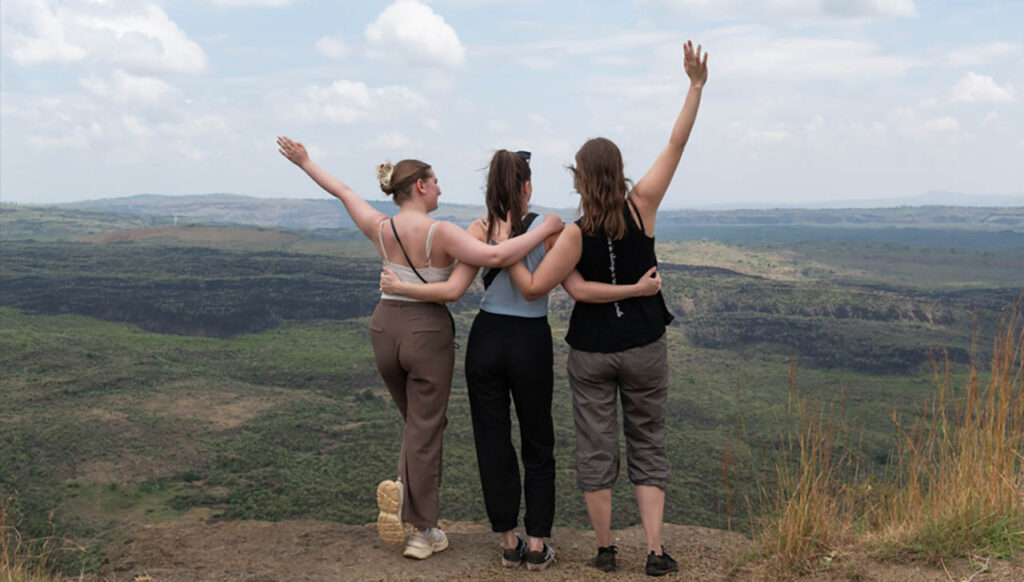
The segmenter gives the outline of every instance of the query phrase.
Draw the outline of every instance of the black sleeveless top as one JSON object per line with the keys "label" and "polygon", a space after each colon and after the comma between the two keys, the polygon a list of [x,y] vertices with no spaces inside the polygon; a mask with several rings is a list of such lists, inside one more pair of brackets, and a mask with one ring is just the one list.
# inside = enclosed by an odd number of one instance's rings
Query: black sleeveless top
{"label": "black sleeveless top", "polygon": [[[582,351],[607,353],[616,352],[648,344],[658,339],[664,334],[666,325],[673,320],[673,315],[669,312],[660,291],[652,296],[631,298],[611,303],[600,304],[576,302],[572,312],[566,340],[572,348]],[[641,222],[638,227],[625,203],[623,209],[628,231],[622,239],[615,241],[606,236],[582,236],[582,253],[576,268],[585,280],[613,284],[634,284],[649,269],[657,264],[654,247],[655,239],[645,234],[639,213],[637,217]]]}

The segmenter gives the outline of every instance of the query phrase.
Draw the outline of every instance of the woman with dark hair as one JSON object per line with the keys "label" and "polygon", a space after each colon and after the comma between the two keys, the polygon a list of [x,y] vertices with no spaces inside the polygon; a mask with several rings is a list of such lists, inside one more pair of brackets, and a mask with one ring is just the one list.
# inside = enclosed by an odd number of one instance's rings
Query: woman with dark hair
{"label": "woman with dark hair", "polygon": [[[444,304],[383,292],[369,325],[377,367],[405,423],[396,481],[385,480],[378,486],[378,531],[384,541],[395,546],[405,544],[404,556],[421,559],[448,548],[447,536],[436,526],[439,518],[438,493],[441,476],[442,440],[454,362],[454,325]],[[303,145],[286,137],[278,137],[279,152],[302,169],[326,191],[339,199],[361,232],[374,243],[386,266],[403,281],[427,283],[447,280],[455,267],[455,263],[499,267],[515,262],[550,235],[562,230],[562,222],[556,215],[549,215],[532,231],[498,245],[487,245],[451,223],[432,220],[427,214],[436,209],[441,191],[431,166],[415,159],[379,165],[377,174],[381,189],[401,208],[392,219],[377,210],[346,185],[311,161]],[[406,537],[405,521],[413,524],[413,532]]]}
{"label": "woman with dark hair", "polygon": [[[470,332],[466,352],[466,377],[480,476],[486,510],[494,532],[502,533],[502,565],[513,568],[524,562],[529,570],[543,570],[554,561],[554,551],[542,538],[550,537],[554,516],[555,481],[554,438],[551,410],[553,379],[552,337],[547,318],[547,292],[527,300],[516,289],[505,271],[491,268],[484,273],[485,292]],[[489,167],[486,190],[487,217],[470,224],[469,233],[482,241],[514,239],[537,230],[528,206],[532,191],[529,153],[500,150],[494,154]],[[387,270],[382,272],[381,291],[406,295],[426,301],[453,301],[461,297],[475,276],[478,268],[460,264],[446,282],[418,285],[403,283]],[[590,283],[583,286],[605,287],[619,299],[657,292],[661,281],[648,278],[633,286]],[[530,250],[520,265],[531,271],[539,264],[557,236],[553,235]],[[510,404],[514,402],[519,425],[524,476],[520,479],[519,463],[511,438]],[[522,493],[526,493],[524,521],[527,540],[516,534]]]}
{"label": "woman with dark hair", "polygon": [[653,244],[656,213],[676,170],[696,118],[707,73],[707,55],[688,41],[684,46],[684,67],[691,84],[667,144],[645,176],[630,188],[618,147],[605,137],[588,140],[575,155],[574,184],[581,197],[581,218],[564,229],[549,253],[533,273],[517,264],[507,269],[526,300],[541,295],[560,282],[576,301],[565,340],[571,345],[566,368],[572,390],[575,427],[577,482],[583,492],[599,548],[590,565],[606,572],[616,569],[616,548],[611,542],[611,488],[617,478],[619,464],[617,399],[621,399],[629,478],[634,486],[649,552],[645,569],[648,575],[661,575],[678,570],[678,565],[662,548],[661,533],[669,468],[665,445],[665,408],[668,386],[666,326],[672,319],[661,294],[619,300],[601,287],[581,286],[582,281],[609,283],[613,285],[631,284],[647,276],[657,263]]}

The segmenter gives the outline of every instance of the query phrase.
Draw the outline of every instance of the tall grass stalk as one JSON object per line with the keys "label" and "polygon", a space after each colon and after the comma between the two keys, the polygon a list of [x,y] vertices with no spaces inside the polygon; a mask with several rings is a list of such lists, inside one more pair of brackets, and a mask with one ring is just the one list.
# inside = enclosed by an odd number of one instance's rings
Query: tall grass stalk
{"label": "tall grass stalk", "polygon": [[[846,512],[841,505],[841,486],[837,473],[846,461],[844,457],[837,456],[834,443],[835,429],[831,421],[834,415],[830,409],[813,405],[805,395],[799,401],[800,432],[775,463],[776,485],[770,489],[766,487],[762,492],[763,503],[767,504],[756,535],[760,551],[770,567],[778,576],[805,572],[819,559],[831,553],[849,531],[843,518]],[[790,374],[790,395],[796,396],[795,363]]]}
{"label": "tall grass stalk", "polygon": [[930,556],[966,555],[977,550],[1000,557],[1024,548],[1024,329],[1021,325],[1020,300],[1002,320],[994,342],[990,377],[983,383],[973,362],[964,388],[960,394],[953,394],[953,380],[947,356],[941,363],[932,362],[938,395],[920,420],[909,428],[900,427],[897,449],[901,480],[891,501],[883,509],[879,539],[883,545]]}

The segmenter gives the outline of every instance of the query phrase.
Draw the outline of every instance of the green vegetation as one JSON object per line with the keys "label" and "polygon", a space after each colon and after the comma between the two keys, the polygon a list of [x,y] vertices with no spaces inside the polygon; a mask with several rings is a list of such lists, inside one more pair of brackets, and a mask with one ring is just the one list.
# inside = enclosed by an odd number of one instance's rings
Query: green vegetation
{"label": "green vegetation", "polygon": [[[87,551],[52,552],[65,573],[95,568],[104,550],[140,524],[177,519],[318,519],[357,523],[373,522],[375,483],[394,474],[400,436],[399,417],[375,370],[365,323],[376,301],[379,265],[366,241],[346,242],[347,231],[290,232],[248,227],[178,226],[123,214],[3,206],[0,284],[0,496],[26,539],[72,539]],[[893,413],[911,423],[934,388],[928,351],[944,348],[955,364],[993,355],[989,345],[973,346],[973,336],[990,337],[998,328],[1001,311],[1021,293],[1024,249],[937,247],[849,241],[743,245],[703,241],[660,242],[665,296],[678,321],[668,332],[672,362],[669,444],[673,475],[667,498],[667,521],[751,530],[764,488],[786,485],[788,472],[763,480],[798,440],[803,397],[844,412],[845,426],[828,442],[830,454],[853,463],[830,462],[837,478],[854,474],[876,480],[899,471]],[[461,364],[455,374],[446,439],[442,516],[485,522]],[[555,417],[558,525],[587,527],[586,509],[575,485],[571,404],[564,369],[564,337],[571,301],[560,291],[550,300],[556,364]],[[638,523],[632,488],[623,474],[613,491],[616,528]],[[463,345],[480,296],[476,286],[452,308]],[[29,211],[16,230],[7,219]]]}

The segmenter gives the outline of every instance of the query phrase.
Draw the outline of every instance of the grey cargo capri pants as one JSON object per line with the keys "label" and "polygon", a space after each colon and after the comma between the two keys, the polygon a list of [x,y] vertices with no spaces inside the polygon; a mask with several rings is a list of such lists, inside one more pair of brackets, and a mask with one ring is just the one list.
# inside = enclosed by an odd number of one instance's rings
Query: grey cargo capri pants
{"label": "grey cargo capri pants", "polygon": [[619,468],[618,424],[617,396],[621,398],[629,480],[636,485],[649,485],[664,489],[668,483],[670,470],[665,447],[665,410],[668,388],[667,338],[663,335],[657,340],[645,345],[613,353],[586,352],[570,349],[566,366],[572,391],[576,439],[575,459],[578,485],[583,491],[595,491],[610,488],[617,479]]}

